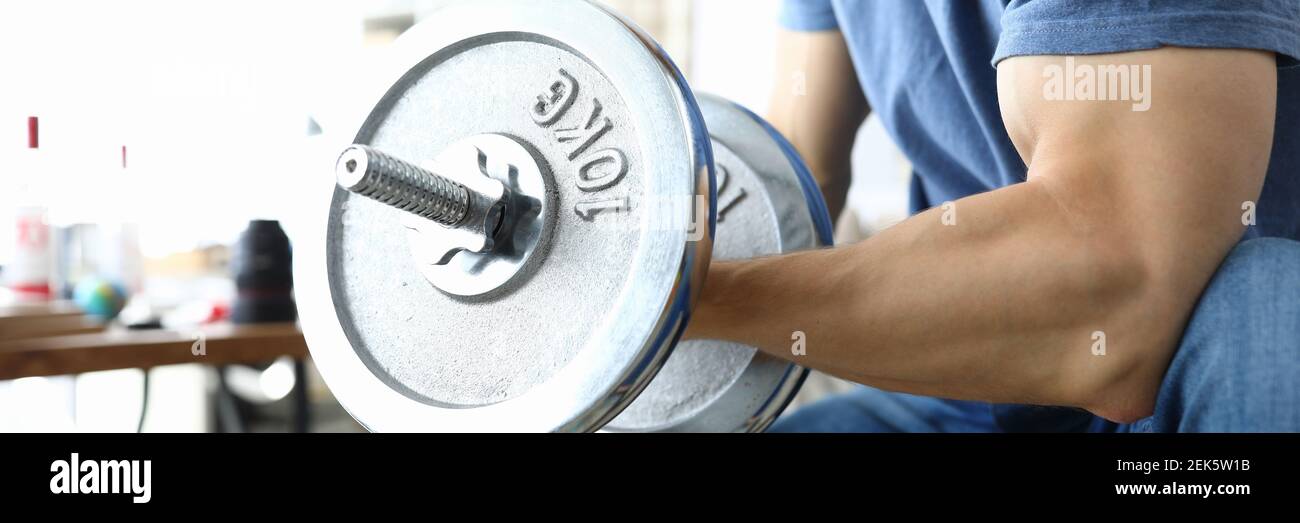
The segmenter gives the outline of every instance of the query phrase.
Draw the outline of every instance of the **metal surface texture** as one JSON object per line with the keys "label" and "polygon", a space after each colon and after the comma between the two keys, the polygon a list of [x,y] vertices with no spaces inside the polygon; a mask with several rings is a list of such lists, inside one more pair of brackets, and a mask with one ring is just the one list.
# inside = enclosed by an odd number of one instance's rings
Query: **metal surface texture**
{"label": "metal surface texture", "polygon": [[[326,218],[306,241],[297,266],[304,330],[318,369],[345,408],[368,429],[383,431],[592,431],[604,425],[642,390],[671,350],[695,301],[712,246],[712,155],[699,109],[676,68],[653,41],[625,21],[590,3],[571,0],[480,0],[447,5],[404,34],[373,78],[376,97],[352,140],[421,166],[467,137],[495,133],[523,145],[535,156],[554,212],[548,210],[534,251],[519,273],[480,297],[456,296],[434,289],[410,255],[403,212],[336,188],[319,214]],[[695,210],[645,204],[660,199],[696,199],[705,203]],[[705,211],[708,227],[663,227],[650,224],[689,224],[695,211]]]}
{"label": "metal surface texture", "polygon": [[[797,155],[787,155],[784,139],[758,117],[730,101],[707,94],[697,95],[712,140],[717,180],[717,232],[714,249],[714,259],[740,259],[797,251],[830,244],[829,220],[819,192],[806,192],[805,184],[814,181]],[[604,429],[610,431],[751,432],[765,430],[795,394],[807,370],[740,344],[713,340],[694,340],[680,343],[647,389]]]}

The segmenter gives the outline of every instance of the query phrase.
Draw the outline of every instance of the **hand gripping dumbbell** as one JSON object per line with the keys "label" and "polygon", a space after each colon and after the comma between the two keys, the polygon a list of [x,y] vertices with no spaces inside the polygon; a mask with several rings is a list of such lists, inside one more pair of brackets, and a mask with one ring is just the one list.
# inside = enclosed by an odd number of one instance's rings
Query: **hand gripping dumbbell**
{"label": "hand gripping dumbbell", "polygon": [[296,273],[303,329],[319,372],[344,407],[369,430],[394,431],[762,431],[797,392],[806,370],[735,343],[701,340],[678,343],[712,258],[746,258],[830,245],[831,222],[814,182],[790,144],[758,116],[721,98],[693,94],[672,62],[649,36],[611,11],[583,0],[477,0],[444,7],[404,34],[373,79],[381,86],[335,166],[332,194],[321,203],[314,234],[300,241]]}

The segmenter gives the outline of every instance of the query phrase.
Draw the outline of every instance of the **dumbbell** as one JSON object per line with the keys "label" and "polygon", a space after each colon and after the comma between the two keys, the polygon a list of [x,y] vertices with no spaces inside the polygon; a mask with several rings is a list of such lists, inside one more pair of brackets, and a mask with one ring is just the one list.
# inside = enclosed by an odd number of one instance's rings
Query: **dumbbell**
{"label": "dumbbell", "polygon": [[300,239],[295,268],[303,330],[317,367],[337,399],[362,426],[376,431],[762,431],[797,392],[806,370],[746,346],[713,340],[679,342],[711,260],[760,256],[830,245],[830,219],[812,178],[791,145],[757,115],[719,97],[693,94],[672,61],[648,35],[618,15],[586,0],[479,0],[445,6],[398,38],[387,63],[368,73],[376,93],[335,165],[331,193],[320,201],[312,234]]}

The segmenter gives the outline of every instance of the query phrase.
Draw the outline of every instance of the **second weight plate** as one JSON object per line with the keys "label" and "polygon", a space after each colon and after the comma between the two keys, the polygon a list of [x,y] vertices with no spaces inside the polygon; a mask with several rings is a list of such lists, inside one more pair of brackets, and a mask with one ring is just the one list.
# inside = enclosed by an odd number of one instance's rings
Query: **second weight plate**
{"label": "second weight plate", "polygon": [[[697,95],[713,146],[717,189],[717,225],[713,259],[743,259],[828,246],[832,243],[831,221],[814,180],[792,146],[766,122],[743,107],[714,95]],[[750,432],[763,431],[789,403],[806,375],[806,369],[739,344],[712,340],[695,340],[680,343],[645,391],[604,429],[611,431]]]}

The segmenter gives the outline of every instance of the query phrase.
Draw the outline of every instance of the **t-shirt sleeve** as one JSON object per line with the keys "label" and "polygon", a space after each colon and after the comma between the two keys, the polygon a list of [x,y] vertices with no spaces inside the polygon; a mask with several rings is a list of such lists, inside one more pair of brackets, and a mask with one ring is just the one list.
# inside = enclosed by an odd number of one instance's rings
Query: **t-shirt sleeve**
{"label": "t-shirt sleeve", "polygon": [[1150,0],[1139,2],[1128,0],[1012,0],[1002,14],[1002,31],[993,60],[994,66],[1004,58],[1023,55],[1056,55],[1109,53],[1153,49],[1165,46],[1248,49],[1258,49],[1277,53],[1280,66],[1295,66],[1300,55],[1300,0]]}
{"label": "t-shirt sleeve", "polygon": [[783,0],[780,13],[780,22],[782,27],[796,31],[820,31],[838,29],[838,24],[831,0]]}

